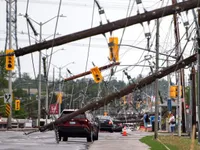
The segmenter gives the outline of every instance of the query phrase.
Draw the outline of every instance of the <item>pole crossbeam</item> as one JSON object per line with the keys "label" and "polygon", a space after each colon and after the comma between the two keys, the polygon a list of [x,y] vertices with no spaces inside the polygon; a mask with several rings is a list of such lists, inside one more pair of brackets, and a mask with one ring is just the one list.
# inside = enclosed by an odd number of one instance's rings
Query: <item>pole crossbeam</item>
{"label": "pole crossbeam", "polygon": [[129,26],[147,21],[152,21],[150,20],[156,19],[167,16],[172,14],[181,12],[189,10],[200,6],[199,0],[192,0],[190,1],[186,1],[171,5],[158,9],[147,12],[119,20],[102,25],[92,28],[78,32],[59,37],[52,40],[45,41],[41,43],[38,43],[33,45],[18,49],[15,52],[16,57],[17,57],[31,53],[42,50],[47,49],[53,46],[53,47],[68,43],[86,38],[97,35],[102,34]]}

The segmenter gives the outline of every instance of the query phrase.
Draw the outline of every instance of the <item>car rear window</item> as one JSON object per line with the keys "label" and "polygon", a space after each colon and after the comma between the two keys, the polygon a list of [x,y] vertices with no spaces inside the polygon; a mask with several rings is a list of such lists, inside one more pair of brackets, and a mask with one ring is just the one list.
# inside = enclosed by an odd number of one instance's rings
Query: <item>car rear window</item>
{"label": "car rear window", "polygon": [[[74,118],[79,119],[85,119],[86,118],[84,113],[82,114],[80,114],[74,117]],[[75,111],[63,111],[62,115],[60,116],[62,117],[67,115]]]}

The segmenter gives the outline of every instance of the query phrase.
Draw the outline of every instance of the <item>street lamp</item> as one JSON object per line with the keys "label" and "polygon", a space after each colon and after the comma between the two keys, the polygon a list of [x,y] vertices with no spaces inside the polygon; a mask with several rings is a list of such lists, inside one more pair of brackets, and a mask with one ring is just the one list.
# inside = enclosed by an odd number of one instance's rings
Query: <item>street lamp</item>
{"label": "street lamp", "polygon": [[[63,15],[57,15],[44,22],[38,22],[31,18],[26,14],[26,15],[19,14],[19,16],[24,16],[26,19],[28,23],[33,31],[36,37],[38,34],[33,26],[31,22],[32,21],[38,25],[39,25],[40,29],[39,40],[39,42],[42,42],[42,26],[46,24],[52,20],[58,17],[66,17]],[[41,51],[39,51],[39,77],[38,81],[39,79],[38,92],[38,127],[40,127],[40,121],[41,113],[40,109],[41,105],[41,61],[42,57],[41,55]],[[47,97],[46,99],[48,100]],[[47,116],[46,119],[47,121]]]}
{"label": "street lamp", "polygon": [[[62,76],[61,75],[61,70],[71,64],[75,64],[75,62],[71,62],[69,63],[68,63],[65,65],[61,67],[57,67],[57,66],[52,64],[55,68],[59,69],[59,92],[61,93],[62,92],[61,81]],[[61,112],[61,103],[59,103],[59,116]]]}

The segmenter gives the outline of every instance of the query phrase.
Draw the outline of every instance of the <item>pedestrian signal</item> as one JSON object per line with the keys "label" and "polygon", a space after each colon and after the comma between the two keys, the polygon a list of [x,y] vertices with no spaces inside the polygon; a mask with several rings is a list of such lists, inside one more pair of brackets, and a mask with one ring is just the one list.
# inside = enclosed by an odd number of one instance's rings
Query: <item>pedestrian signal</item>
{"label": "pedestrian signal", "polygon": [[15,100],[15,110],[18,111],[20,110],[20,100]]}
{"label": "pedestrian signal", "polygon": [[118,37],[110,37],[109,40],[110,53],[109,57],[110,56],[109,58],[111,62],[113,59],[114,62],[118,62],[119,60],[119,50],[118,41]]}
{"label": "pedestrian signal", "polygon": [[[15,56],[13,55],[11,56],[6,56],[6,70],[10,71],[14,70],[15,60]],[[14,52],[14,50],[12,49],[8,49],[10,50],[6,50],[6,55]]]}
{"label": "pedestrian signal", "polygon": [[101,82],[103,79],[102,74],[101,76],[101,72],[98,67],[95,67],[90,70],[93,76],[94,81],[97,83]]}

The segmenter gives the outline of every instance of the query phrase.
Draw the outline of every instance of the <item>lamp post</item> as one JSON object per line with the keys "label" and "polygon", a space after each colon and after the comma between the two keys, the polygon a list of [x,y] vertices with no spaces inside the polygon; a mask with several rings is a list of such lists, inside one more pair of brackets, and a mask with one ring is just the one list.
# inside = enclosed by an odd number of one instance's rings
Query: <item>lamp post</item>
{"label": "lamp post", "polygon": [[[59,93],[63,92],[62,91],[61,82],[62,75],[61,77],[61,70],[71,64],[74,64],[76,62],[71,62],[61,67],[56,67],[58,66],[51,64],[58,69],[59,69]],[[59,103],[59,116],[61,112],[61,103]]]}
{"label": "lamp post", "polygon": [[[57,15],[44,22],[38,22],[31,18],[27,15],[18,14],[21,16],[24,16],[27,20],[27,21],[29,24],[35,35],[36,36],[38,35],[31,22],[32,21],[38,25],[39,25],[40,29],[39,40],[40,44],[42,41],[42,26],[46,24],[54,19],[58,17],[66,17],[63,15],[58,15],[60,16]],[[38,125],[37,123],[38,127],[40,127],[40,123],[41,111],[41,64],[42,54],[40,50],[39,53],[39,72],[38,83],[39,81],[38,86]]]}

